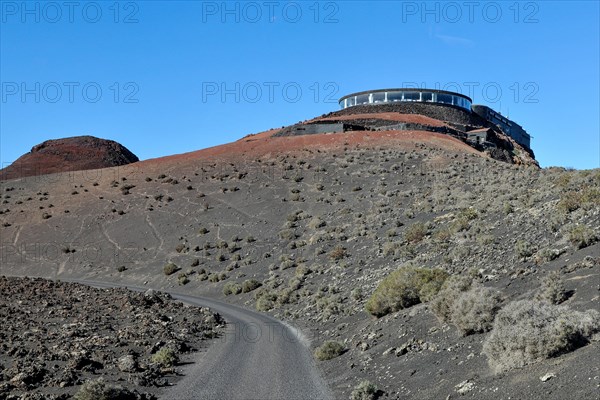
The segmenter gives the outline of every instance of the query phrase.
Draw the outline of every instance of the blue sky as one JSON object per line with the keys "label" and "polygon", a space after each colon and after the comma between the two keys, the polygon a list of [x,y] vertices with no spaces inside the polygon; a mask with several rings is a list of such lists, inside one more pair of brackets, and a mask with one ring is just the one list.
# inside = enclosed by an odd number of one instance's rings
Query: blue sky
{"label": "blue sky", "polygon": [[294,123],[338,109],[337,99],[345,94],[366,89],[415,85],[459,91],[474,98],[474,103],[486,104],[517,121],[534,137],[531,144],[541,165],[586,168],[600,168],[599,2],[595,1],[470,2],[383,1],[231,2],[192,1],[170,2],[153,1],[93,2],[27,2],[2,0],[1,4],[0,53],[0,160],[4,166],[46,139],[88,134],[121,142],[142,159],[191,151],[236,140],[244,135]]}

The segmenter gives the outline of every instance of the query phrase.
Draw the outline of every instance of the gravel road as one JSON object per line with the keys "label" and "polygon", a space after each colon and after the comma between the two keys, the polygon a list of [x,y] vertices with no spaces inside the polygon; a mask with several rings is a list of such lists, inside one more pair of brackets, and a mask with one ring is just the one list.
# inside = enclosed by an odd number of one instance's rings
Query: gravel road
{"label": "gravel road", "polygon": [[[278,320],[257,312],[211,299],[175,293],[170,293],[174,298],[193,305],[208,307],[222,315],[228,323],[225,335],[212,341],[207,351],[198,354],[196,362],[184,368],[185,377],[174,386],[166,390],[160,399],[169,400],[190,400],[194,399],[221,400],[233,400],[237,399],[250,400],[323,400],[334,399],[315,364],[309,349],[307,339],[296,329]],[[88,281],[76,281],[98,287],[114,287],[121,286],[108,283]],[[127,286],[133,290],[147,290],[148,288]]]}

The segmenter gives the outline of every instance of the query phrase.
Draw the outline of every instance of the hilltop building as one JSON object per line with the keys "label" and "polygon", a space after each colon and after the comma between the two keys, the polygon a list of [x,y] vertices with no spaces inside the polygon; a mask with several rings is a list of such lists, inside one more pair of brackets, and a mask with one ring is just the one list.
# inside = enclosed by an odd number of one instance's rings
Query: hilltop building
{"label": "hilltop building", "polygon": [[[383,89],[366,91],[349,94],[339,99],[339,104],[342,109],[365,105],[377,105],[411,103],[420,103],[426,105],[439,105],[458,108],[469,113],[477,115],[486,121],[496,126],[504,133],[526,149],[530,150],[531,137],[520,125],[488,107],[483,105],[473,105],[471,98],[462,94],[443,90],[407,88],[398,88],[394,89]],[[489,129],[478,129],[470,131],[465,128],[467,140],[482,144],[488,143]]]}

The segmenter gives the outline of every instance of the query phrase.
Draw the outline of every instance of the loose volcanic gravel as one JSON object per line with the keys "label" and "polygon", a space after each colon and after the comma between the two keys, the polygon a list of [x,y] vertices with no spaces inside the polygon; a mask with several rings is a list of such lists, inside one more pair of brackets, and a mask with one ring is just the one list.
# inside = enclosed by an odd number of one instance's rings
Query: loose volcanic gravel
{"label": "loose volcanic gravel", "polygon": [[0,277],[0,318],[3,324],[0,334],[0,399],[66,399],[76,393],[84,382],[102,378],[107,385],[120,386],[126,395],[121,398],[153,399],[163,386],[171,385],[178,377],[177,367],[166,368],[152,362],[152,355],[165,346],[182,356],[206,346],[206,340],[222,333],[224,323],[220,315],[212,312],[207,308],[192,307],[173,300],[169,295],[149,290],[143,294],[123,289],[99,289],[77,284],[37,279]]}

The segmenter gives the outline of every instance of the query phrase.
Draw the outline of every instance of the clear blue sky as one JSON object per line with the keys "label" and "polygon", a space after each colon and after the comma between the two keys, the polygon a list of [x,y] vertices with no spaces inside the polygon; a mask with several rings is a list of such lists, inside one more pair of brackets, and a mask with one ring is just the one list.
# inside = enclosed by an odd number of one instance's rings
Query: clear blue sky
{"label": "clear blue sky", "polygon": [[142,159],[190,151],[236,140],[244,135],[296,122],[339,109],[336,100],[344,94],[374,88],[416,85],[459,91],[510,116],[534,136],[532,146],[542,166],[558,165],[579,168],[600,167],[599,1],[475,2],[471,7],[459,2],[384,1],[258,2],[145,1],[133,2],[77,2],[72,7],[62,2],[0,1],[1,5],[0,60],[1,83],[0,160],[4,166],[46,139],[88,134],[121,142]]}

